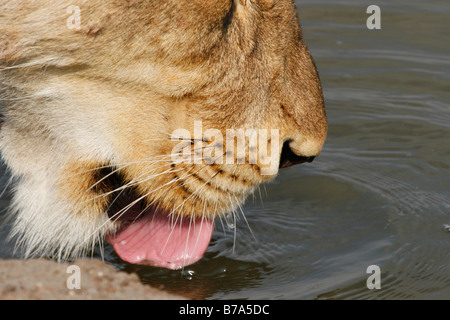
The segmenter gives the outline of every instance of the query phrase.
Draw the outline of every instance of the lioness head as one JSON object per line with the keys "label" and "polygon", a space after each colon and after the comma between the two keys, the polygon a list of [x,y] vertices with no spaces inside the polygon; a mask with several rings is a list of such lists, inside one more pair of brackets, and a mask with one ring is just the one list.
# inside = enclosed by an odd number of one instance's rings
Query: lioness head
{"label": "lioness head", "polygon": [[176,269],[200,259],[209,243],[216,218],[234,212],[257,186],[274,178],[280,168],[312,160],[320,152],[326,136],[327,124],[320,82],[311,56],[303,42],[294,4],[291,0],[3,0],[0,4],[0,94],[4,117],[0,140],[2,156],[17,181],[12,208],[16,216],[13,232],[27,255],[44,254],[63,259],[90,250],[105,237],[122,259],[132,263],[147,264]]}

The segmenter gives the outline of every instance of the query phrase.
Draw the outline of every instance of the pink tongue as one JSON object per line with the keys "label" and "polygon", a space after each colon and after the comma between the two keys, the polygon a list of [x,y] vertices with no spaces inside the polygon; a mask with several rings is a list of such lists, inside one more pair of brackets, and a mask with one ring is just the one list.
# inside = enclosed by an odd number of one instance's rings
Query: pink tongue
{"label": "pink tongue", "polygon": [[130,263],[156,266],[172,269],[179,269],[187,265],[192,264],[201,259],[209,244],[214,227],[214,222],[208,219],[195,218],[195,219],[176,217],[171,218],[164,214],[160,213],[148,214],[136,221],[114,235],[107,237],[107,241],[114,247],[114,249],[121,259]]}

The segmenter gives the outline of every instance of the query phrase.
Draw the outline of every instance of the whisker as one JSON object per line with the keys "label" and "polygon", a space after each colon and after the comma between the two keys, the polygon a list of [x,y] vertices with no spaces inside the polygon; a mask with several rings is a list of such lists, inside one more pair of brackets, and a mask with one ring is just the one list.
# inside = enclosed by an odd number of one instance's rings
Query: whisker
{"label": "whisker", "polygon": [[14,180],[14,177],[10,176],[7,181],[5,185],[4,184],[3,189],[1,193],[0,194],[0,198],[3,197],[6,192]]}
{"label": "whisker", "polygon": [[[147,193],[139,197],[114,214],[95,231],[84,240],[87,241],[110,221],[116,222],[129,210],[135,205],[153,193],[164,188],[169,187],[175,183],[190,177],[209,166],[210,165],[206,164],[191,174],[189,171],[181,177],[173,179],[159,187],[150,191]],[[183,168],[176,170],[171,168],[166,171],[148,176],[142,179],[139,178],[149,174],[147,171],[137,178],[113,190],[97,196],[89,200],[90,201],[100,197],[104,197],[113,193],[120,191],[119,195],[116,196],[113,202],[115,202],[124,190],[138,184],[149,180],[161,175],[171,173],[182,171],[184,170]],[[173,217],[178,208],[183,208],[184,204],[191,198],[199,198],[199,192],[220,173],[216,172],[210,179],[197,189],[179,205],[173,209],[169,214]],[[139,218],[144,212],[158,200],[162,196],[160,196],[147,205],[137,216],[135,220]],[[144,161],[149,161],[148,159],[124,164],[126,166]],[[174,229],[178,220],[180,215],[177,215],[173,229]],[[159,159],[166,157],[170,157],[173,155],[166,155],[162,156],[159,156]],[[220,157],[224,156],[226,152],[214,159],[216,160]],[[179,186],[175,187],[175,189],[181,187],[181,182]],[[160,203],[158,203],[156,210],[158,210]],[[104,166],[106,169],[112,166]],[[117,169],[113,171],[116,172],[121,169]],[[111,207],[112,203],[108,207],[109,210]],[[204,220],[205,211],[202,217]],[[204,211],[205,209],[206,201],[204,204]],[[186,184],[185,180],[182,185]],[[101,180],[105,180],[104,176]],[[173,161],[170,164],[172,167]],[[173,231],[172,229],[169,238]],[[95,183],[98,184],[99,180]],[[154,173],[154,170],[150,171]],[[192,217],[196,215],[191,215]],[[235,215],[233,215],[234,219]]]}
{"label": "whisker", "polygon": [[[185,254],[183,258],[183,262],[185,265],[186,254],[188,251],[189,237],[191,230],[193,219],[193,217],[195,216],[191,215],[189,223],[188,233],[187,234],[185,248]],[[181,223],[180,225],[180,231],[181,229]],[[194,219],[194,223],[195,225],[195,221]]]}
{"label": "whisker", "polygon": [[88,191],[92,189],[103,181],[107,179],[109,177],[113,175],[119,171],[123,169],[124,168],[117,168],[117,169],[112,171],[106,175],[104,176],[96,182],[89,187],[86,191]]}
{"label": "whisker", "polygon": [[[0,101],[19,101],[24,100],[31,99],[35,97],[34,95],[30,95],[28,96],[24,96],[16,98],[1,98],[0,96]],[[1,68],[0,70],[1,72]]]}
{"label": "whisker", "polygon": [[252,230],[244,213],[242,206],[239,203],[237,198],[236,200],[238,204],[238,207],[240,210],[242,216],[252,236],[255,241],[257,240]]}
{"label": "whisker", "polygon": [[[161,253],[164,253],[166,247],[169,242],[170,239],[176,226],[176,224],[178,220],[179,216],[177,216],[175,222],[173,222],[173,216],[172,219],[172,223],[171,230],[168,236],[162,249]],[[181,222],[180,224],[180,229],[181,227]]]}
{"label": "whisker", "polygon": [[11,70],[16,69],[31,67],[36,66],[44,66],[44,64],[50,62],[54,60],[56,60],[56,58],[52,58],[54,59],[49,59],[46,61],[41,61],[25,63],[17,65],[10,66],[8,67],[0,68],[0,72],[3,71]]}
{"label": "whisker", "polygon": [[110,221],[117,222],[119,218],[133,206],[143,199],[145,198],[153,192],[154,192],[162,188],[167,185],[176,181],[176,179],[173,179],[159,188],[151,191],[135,200],[130,204],[126,206],[120,210],[112,216],[111,216],[109,220],[105,222],[92,233],[86,237],[85,241],[89,240],[89,238],[90,238],[102,228]]}
{"label": "whisker", "polygon": [[[200,229],[198,233],[198,234],[194,247],[194,252],[197,247],[200,235],[201,235],[201,231],[203,226],[204,218],[205,220],[206,205],[206,201],[203,201],[204,204],[203,207],[202,217],[200,225]],[[195,222],[193,223],[195,224]],[[195,225],[194,226],[195,229]]]}
{"label": "whisker", "polygon": [[[233,234],[233,247],[232,252],[234,255],[235,251],[236,242],[237,234],[237,224],[236,213],[236,209],[232,209],[234,210],[230,213],[233,220],[232,224]],[[228,195],[229,197],[230,202],[234,208],[233,201],[230,195]]]}
{"label": "whisker", "polygon": [[[188,200],[192,197],[197,195],[195,194],[202,189],[215,177],[220,173],[218,172],[214,175],[206,182],[200,187],[197,189],[186,198],[182,203],[172,210],[170,214],[173,214],[176,209],[182,205]],[[198,195],[197,196],[198,198]]]}
{"label": "whisker", "polygon": [[[93,168],[78,172],[74,174],[69,176],[70,177],[76,176],[94,171],[98,171],[103,169],[112,168],[120,169],[121,170],[131,165],[136,164],[151,162],[155,159],[161,159],[168,158],[172,157],[172,154],[168,154],[169,155],[160,155],[146,158],[139,160],[122,163],[118,163],[114,164],[104,165]],[[174,155],[181,155],[179,154],[173,154]],[[170,162],[169,161],[171,160],[164,160]],[[158,160],[162,162],[163,160]]]}
{"label": "whisker", "polygon": [[[136,204],[147,197],[152,193],[157,191],[161,189],[167,185],[172,183],[176,181],[176,179],[174,179],[156,189],[152,190],[149,192],[136,199],[122,209],[117,212],[119,213],[114,214],[111,218],[111,219],[115,218],[116,215],[120,213],[120,216],[113,222],[115,222],[127,211]],[[123,213],[122,211],[125,209],[125,210]],[[135,221],[137,219],[136,217]]]}
{"label": "whisker", "polygon": [[259,184],[258,186],[258,191],[262,207],[264,208],[263,199],[261,192],[261,189]]}
{"label": "whisker", "polygon": [[[159,155],[145,158],[138,160],[127,162],[100,166],[82,171],[81,171],[69,176],[71,177],[87,173],[94,171],[97,171],[102,169],[113,168],[121,170],[129,166],[134,164],[147,163],[152,163],[152,164],[160,162],[166,162],[173,163],[173,157],[180,156],[187,156],[182,152],[178,152],[178,153]],[[208,148],[214,148],[217,146],[204,146],[197,148],[192,149],[190,154],[186,154],[189,156],[196,156],[195,151],[202,150]],[[201,158],[195,158],[191,159],[192,161],[201,160],[205,160],[202,156]],[[182,163],[186,161],[185,159],[180,159],[179,161],[175,161],[175,163]],[[159,161],[153,161],[157,159]],[[216,161],[219,157],[214,160]]]}
{"label": "whisker", "polygon": [[[172,218],[173,220],[173,216],[176,216],[175,224],[173,224],[172,229],[164,246],[163,248],[163,252],[173,232],[177,222],[181,214],[176,215],[175,212],[181,205],[181,209],[187,201],[189,199],[193,196],[197,197],[200,195],[196,194],[196,193],[206,186],[212,179],[218,175],[218,172],[200,187],[197,189],[179,205],[173,209],[171,211],[169,214]],[[191,221],[192,223],[192,218],[196,215],[192,214],[191,217]],[[189,236],[190,228],[189,226],[188,236]],[[187,243],[186,246],[185,253],[187,250]],[[181,225],[182,221],[181,219],[180,227],[181,229]],[[204,212],[202,218],[203,219],[204,217]],[[206,206],[206,201],[205,204]]]}
{"label": "whisker", "polygon": [[[169,169],[165,171],[145,178],[145,179],[137,181],[134,179],[127,183],[115,189],[95,196],[87,200],[85,200],[85,202],[89,202],[97,199],[100,198],[108,196],[122,190],[133,187],[134,186],[142,183],[152,179],[161,175],[180,171],[184,170],[181,168],[176,170]],[[138,178],[145,174],[148,174],[146,173],[145,173],[138,177]]]}
{"label": "whisker", "polygon": [[[212,176],[209,180],[202,185],[200,189],[201,189],[209,183],[214,178],[220,173],[218,171],[216,174]],[[209,166],[210,165],[206,164],[203,166],[195,172],[187,177],[192,176],[196,174],[205,168]],[[185,202],[199,190],[195,190],[190,196],[183,201],[183,203]],[[181,177],[180,180],[183,179],[185,179],[185,177]],[[223,153],[224,154],[220,156],[226,155],[225,154],[227,153]],[[177,209],[179,207],[178,205]],[[219,158],[218,156],[217,159]]]}
{"label": "whisker", "polygon": [[[100,179],[90,187],[86,190],[89,190],[96,186],[98,184],[106,179],[110,176],[119,171],[123,169],[124,168],[119,168],[106,175]],[[153,172],[157,170],[158,169],[173,165],[170,163],[168,164],[167,164],[153,168],[152,167],[150,172]],[[149,172],[145,172],[138,177],[136,178],[139,178],[146,174],[150,173]],[[140,183],[144,181],[136,181],[136,179],[132,179],[137,182],[135,183]],[[164,174],[167,172],[164,172],[160,174]],[[156,163],[160,161],[155,162]],[[143,180],[146,181],[148,180]],[[153,178],[152,176],[151,178]]]}
{"label": "whisker", "polygon": [[173,134],[165,132],[160,130],[154,129],[154,130],[167,135],[170,137],[174,136],[173,135]]}

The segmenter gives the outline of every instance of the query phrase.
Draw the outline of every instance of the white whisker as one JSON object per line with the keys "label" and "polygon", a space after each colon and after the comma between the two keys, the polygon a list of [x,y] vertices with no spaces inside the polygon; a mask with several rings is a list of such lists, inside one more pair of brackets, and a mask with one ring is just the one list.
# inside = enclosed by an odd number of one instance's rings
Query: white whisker
{"label": "white whisker", "polygon": [[240,210],[242,216],[252,236],[255,241],[256,241],[256,238],[252,230],[244,213],[243,209],[238,200],[237,198],[236,200],[238,204],[238,207]]}

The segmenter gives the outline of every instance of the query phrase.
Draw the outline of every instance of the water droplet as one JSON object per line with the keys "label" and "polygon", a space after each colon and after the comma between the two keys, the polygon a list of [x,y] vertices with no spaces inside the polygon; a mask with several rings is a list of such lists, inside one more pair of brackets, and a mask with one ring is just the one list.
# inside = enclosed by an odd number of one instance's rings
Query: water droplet
{"label": "water droplet", "polygon": [[185,276],[185,279],[190,280],[192,280],[193,279],[195,275],[195,271],[190,269],[184,269],[182,272],[183,276]]}
{"label": "water droplet", "polygon": [[226,215],[225,214],[224,219],[225,221],[227,226],[231,229],[235,229],[236,227],[236,219],[234,214],[231,213]]}

